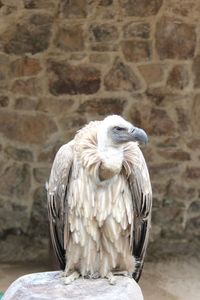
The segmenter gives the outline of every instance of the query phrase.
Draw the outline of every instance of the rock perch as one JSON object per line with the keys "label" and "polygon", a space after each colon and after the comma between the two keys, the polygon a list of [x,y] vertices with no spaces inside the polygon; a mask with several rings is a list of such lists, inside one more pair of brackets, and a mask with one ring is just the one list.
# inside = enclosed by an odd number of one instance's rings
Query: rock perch
{"label": "rock perch", "polygon": [[19,278],[13,282],[4,295],[3,300],[34,300],[38,299],[43,300],[64,300],[68,299],[85,300],[120,300],[144,300],[141,290],[139,286],[133,279],[121,276],[118,276],[116,285],[111,286],[106,279],[79,279],[75,281],[69,285],[64,285],[63,280],[61,276],[61,272],[57,271],[53,272],[45,272],[26,275]]}

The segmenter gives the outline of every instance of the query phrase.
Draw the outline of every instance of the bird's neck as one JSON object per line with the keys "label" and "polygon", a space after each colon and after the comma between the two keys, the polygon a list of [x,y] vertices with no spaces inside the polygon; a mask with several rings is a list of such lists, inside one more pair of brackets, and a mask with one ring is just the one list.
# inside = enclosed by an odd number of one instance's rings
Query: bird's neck
{"label": "bird's neck", "polygon": [[97,139],[98,145],[98,152],[102,162],[102,169],[107,171],[114,176],[115,175],[121,171],[124,156],[123,151],[123,147],[121,146],[114,146],[110,140],[106,135],[101,132],[98,137]]}

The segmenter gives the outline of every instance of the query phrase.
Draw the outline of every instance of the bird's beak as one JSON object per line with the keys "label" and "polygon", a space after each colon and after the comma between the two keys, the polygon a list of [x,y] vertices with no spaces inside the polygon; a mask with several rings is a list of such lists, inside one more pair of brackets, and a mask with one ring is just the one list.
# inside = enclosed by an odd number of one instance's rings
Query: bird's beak
{"label": "bird's beak", "polygon": [[147,144],[148,140],[148,137],[145,131],[142,129],[135,127],[133,127],[129,133],[131,137],[131,140],[134,141],[143,142],[141,143]]}

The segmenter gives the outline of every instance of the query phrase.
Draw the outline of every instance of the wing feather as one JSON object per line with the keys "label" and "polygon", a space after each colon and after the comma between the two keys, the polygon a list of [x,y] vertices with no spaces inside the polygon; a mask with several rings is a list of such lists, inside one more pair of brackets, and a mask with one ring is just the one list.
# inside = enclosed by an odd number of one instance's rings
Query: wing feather
{"label": "wing feather", "polygon": [[73,140],[67,144],[63,145],[59,150],[56,155],[52,167],[48,185],[47,186],[48,215],[49,216],[50,230],[50,234],[53,247],[61,268],[64,269],[65,267],[65,253],[66,247],[68,240],[68,234],[69,236],[67,225],[68,227],[67,216],[67,188],[70,176],[70,172],[73,160]]}
{"label": "wing feather", "polygon": [[137,155],[134,161],[128,181],[132,197],[134,214],[133,222],[133,232],[131,236],[132,252],[137,262],[136,270],[133,276],[136,281],[138,281],[140,277],[144,263],[144,259],[148,243],[151,224],[152,197],[152,191],[151,184],[148,171],[145,160],[141,151],[138,146]]}

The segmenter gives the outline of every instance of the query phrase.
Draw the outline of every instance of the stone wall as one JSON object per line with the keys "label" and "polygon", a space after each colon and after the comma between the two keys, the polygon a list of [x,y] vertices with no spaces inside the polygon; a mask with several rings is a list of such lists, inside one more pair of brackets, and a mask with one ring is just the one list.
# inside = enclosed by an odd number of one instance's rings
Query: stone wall
{"label": "stone wall", "polygon": [[200,29],[199,21],[200,9],[200,0],[87,0],[0,0],[0,196],[0,261],[40,260],[47,256],[48,242],[48,230],[44,184],[48,177],[53,158],[59,146],[72,138],[77,130],[90,120],[100,119],[109,114],[121,114],[130,121],[146,130],[150,138],[150,142],[144,153],[150,170],[154,195],[152,236],[149,251],[149,257],[159,257],[163,255],[194,253],[199,246],[200,204],[199,200],[200,158]]}

